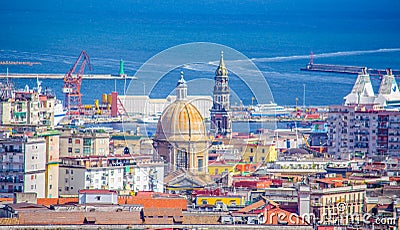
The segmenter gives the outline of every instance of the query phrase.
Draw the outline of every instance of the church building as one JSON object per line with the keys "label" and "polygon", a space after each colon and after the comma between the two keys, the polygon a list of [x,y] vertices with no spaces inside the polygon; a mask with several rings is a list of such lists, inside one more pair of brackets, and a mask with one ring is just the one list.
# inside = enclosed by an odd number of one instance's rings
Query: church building
{"label": "church building", "polygon": [[180,169],[198,175],[203,174],[207,174],[208,166],[208,149],[210,144],[206,129],[206,125],[202,116],[198,109],[187,99],[187,84],[183,77],[183,73],[181,73],[181,77],[176,86],[176,100],[164,110],[157,125],[156,133],[153,141],[153,145],[156,151],[155,152],[157,158],[161,158],[168,164],[165,171],[168,172],[172,172]]}

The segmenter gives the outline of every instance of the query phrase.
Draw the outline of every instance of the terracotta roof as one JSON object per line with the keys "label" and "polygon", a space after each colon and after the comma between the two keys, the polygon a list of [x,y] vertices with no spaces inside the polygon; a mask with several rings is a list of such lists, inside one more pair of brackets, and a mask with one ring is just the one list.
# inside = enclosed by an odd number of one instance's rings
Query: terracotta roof
{"label": "terracotta roof", "polygon": [[54,205],[58,204],[59,199],[57,198],[37,198],[37,204],[46,206],[47,207],[51,207],[49,206]]}
{"label": "terracotta roof", "polygon": [[94,221],[94,224],[114,225],[119,224],[141,224],[140,213],[139,211],[131,212],[60,212],[51,211],[47,212],[41,212],[37,213],[27,212],[19,212],[19,220],[20,224],[27,225],[68,225],[83,224],[85,219],[85,218],[90,221]]}
{"label": "terracotta roof", "polygon": [[145,218],[150,216],[153,217],[181,217],[183,216],[182,209],[178,208],[144,208],[143,210]]}
{"label": "terracotta roof", "polygon": [[262,199],[245,207],[238,210],[237,212],[242,213],[248,213],[254,210],[260,209],[261,208],[266,205],[265,201]]}
{"label": "terracotta roof", "polygon": [[88,212],[84,213],[84,216],[90,220],[95,220],[95,224],[107,225],[108,224],[127,224],[125,225],[132,224],[142,224],[142,220],[140,218],[140,214],[139,210],[134,212]]}
{"label": "terracotta roof", "polygon": [[47,211],[48,209],[48,208],[42,205],[35,204],[29,203],[19,203],[15,204],[7,204],[7,206],[14,210],[21,211],[30,211],[28,212],[37,211]]}
{"label": "terracotta roof", "polygon": [[78,203],[79,201],[77,197],[75,198],[59,198],[58,203],[59,204],[63,204],[74,203]]}
{"label": "terracotta roof", "polygon": [[152,225],[150,224],[160,225],[162,224],[166,225],[170,225],[174,224],[173,218],[146,218],[144,223],[147,224]]}
{"label": "terracotta roof", "polygon": [[47,212],[40,212],[36,213],[28,212],[20,212],[19,215],[19,223],[22,225],[63,225],[68,224],[72,225],[77,224],[83,224],[84,218],[84,213],[82,212],[55,212],[49,211]]}
{"label": "terracotta roof", "polygon": [[187,201],[186,199],[181,197],[177,198],[163,197],[151,198],[153,197],[146,197],[136,196],[134,197],[133,198],[133,204],[141,205],[145,208],[178,208],[181,210],[186,210],[187,208]]}
{"label": "terracotta roof", "polygon": [[211,225],[222,224],[219,222],[220,214],[215,213],[215,214],[212,213],[208,214],[190,213],[184,213],[183,220],[183,224],[195,225],[196,224],[213,224]]}

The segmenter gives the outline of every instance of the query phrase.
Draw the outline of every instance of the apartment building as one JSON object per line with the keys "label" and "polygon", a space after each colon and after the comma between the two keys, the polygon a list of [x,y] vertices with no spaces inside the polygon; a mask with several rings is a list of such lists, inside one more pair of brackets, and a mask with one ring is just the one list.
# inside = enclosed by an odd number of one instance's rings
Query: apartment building
{"label": "apartment building", "polygon": [[130,155],[115,155],[111,156],[91,156],[69,157],[62,157],[59,172],[59,191],[60,195],[76,195],[80,189],[104,189],[138,191],[154,191],[161,192],[163,188],[163,183],[164,173],[163,168],[164,166],[162,162],[155,162],[151,161],[151,155],[147,158],[141,157],[134,157]]}
{"label": "apartment building", "polygon": [[355,184],[352,182],[344,180],[340,177],[331,177],[327,176],[326,178],[314,180],[316,182],[303,186],[299,188],[299,208],[300,216],[307,213],[311,215],[311,220],[321,225],[336,225],[347,226],[362,221],[364,210],[364,205],[366,194],[366,190],[367,188],[365,184]]}
{"label": "apartment building", "polygon": [[391,155],[393,156],[400,155],[400,111],[387,111],[374,109],[373,105],[363,105],[357,106],[354,105],[350,106],[330,106],[327,121],[329,127],[328,132],[328,153],[338,155],[347,155],[358,154],[371,156],[378,155]]}
{"label": "apartment building", "polygon": [[55,126],[54,113],[55,115],[56,98],[52,95],[42,95],[37,92],[33,91],[15,91],[12,97],[0,102],[0,120],[2,125],[16,125],[20,124],[29,125],[45,125],[53,128]]}
{"label": "apartment building", "polygon": [[0,182],[1,197],[12,197],[14,192],[33,192],[37,193],[37,197],[44,198],[46,193],[45,181],[46,173],[46,143],[45,138],[39,137],[34,137],[30,138],[26,137],[17,137],[13,138],[9,138],[0,140],[0,169],[1,173]]}
{"label": "apartment building", "polygon": [[109,154],[109,148],[110,134],[101,130],[85,129],[80,129],[62,128],[57,130],[59,130],[61,134],[60,139],[60,145],[59,149],[60,153],[60,157],[81,156],[90,156],[95,155],[104,156]]}

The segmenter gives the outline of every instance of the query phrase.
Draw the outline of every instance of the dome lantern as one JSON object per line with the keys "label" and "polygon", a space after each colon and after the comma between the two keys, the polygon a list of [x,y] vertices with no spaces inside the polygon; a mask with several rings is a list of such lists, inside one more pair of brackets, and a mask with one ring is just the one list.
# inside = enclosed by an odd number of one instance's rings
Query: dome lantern
{"label": "dome lantern", "polygon": [[176,100],[178,101],[182,100],[186,100],[187,96],[187,85],[185,80],[184,79],[183,75],[183,71],[181,71],[180,76],[181,76],[179,80],[178,81],[176,88],[176,96],[177,96]]}

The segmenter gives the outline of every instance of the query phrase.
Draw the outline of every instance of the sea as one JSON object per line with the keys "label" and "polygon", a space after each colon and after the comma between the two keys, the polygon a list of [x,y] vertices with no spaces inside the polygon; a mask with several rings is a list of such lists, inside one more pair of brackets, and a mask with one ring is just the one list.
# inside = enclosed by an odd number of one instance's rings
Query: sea
{"label": "sea", "polygon": [[[85,74],[118,74],[120,59],[124,60],[124,72],[130,76],[136,76],[138,70],[153,57],[169,49],[183,44],[200,43],[217,44],[236,51],[255,64],[251,69],[242,68],[251,77],[255,66],[267,84],[253,84],[250,89],[238,72],[229,72],[231,92],[235,97],[232,103],[249,105],[254,102],[253,90],[273,96],[269,99],[280,105],[291,106],[298,105],[315,106],[342,104],[344,96],[350,92],[356,79],[355,75],[309,72],[300,71],[310,60],[310,52],[314,54],[313,63],[359,66],[378,69],[400,69],[400,0],[367,1],[363,0],[340,0],[330,1],[308,0],[297,1],[287,0],[225,0],[199,1],[177,0],[173,1],[113,0],[57,0],[15,0],[0,2],[0,61],[24,61],[41,62],[41,65],[0,65],[0,73],[22,73],[39,74],[44,73],[65,74],[73,65],[82,50],[89,54],[92,70],[85,68]],[[162,77],[155,82],[151,77],[137,76],[138,80],[100,80],[84,79],[81,88],[83,104],[93,104],[95,99],[101,99],[102,94],[116,91],[120,94],[128,93],[141,95],[146,94],[153,98],[163,98],[172,93],[182,70],[189,85],[189,94],[211,95],[216,66],[220,57],[220,50],[196,49],[192,55],[208,55],[209,59],[201,63],[184,62],[170,67],[167,72],[155,74]],[[51,88],[60,100],[65,99],[62,93],[63,79],[40,79],[44,87]],[[11,79],[18,88],[36,87],[36,79]],[[238,56],[225,51],[224,56],[228,69],[238,67]],[[379,76],[372,76],[374,91],[378,91],[380,81]],[[177,52],[162,65],[176,58],[185,59],[185,55]],[[160,68],[153,63],[155,73]],[[198,80],[206,82],[202,87]]]}

